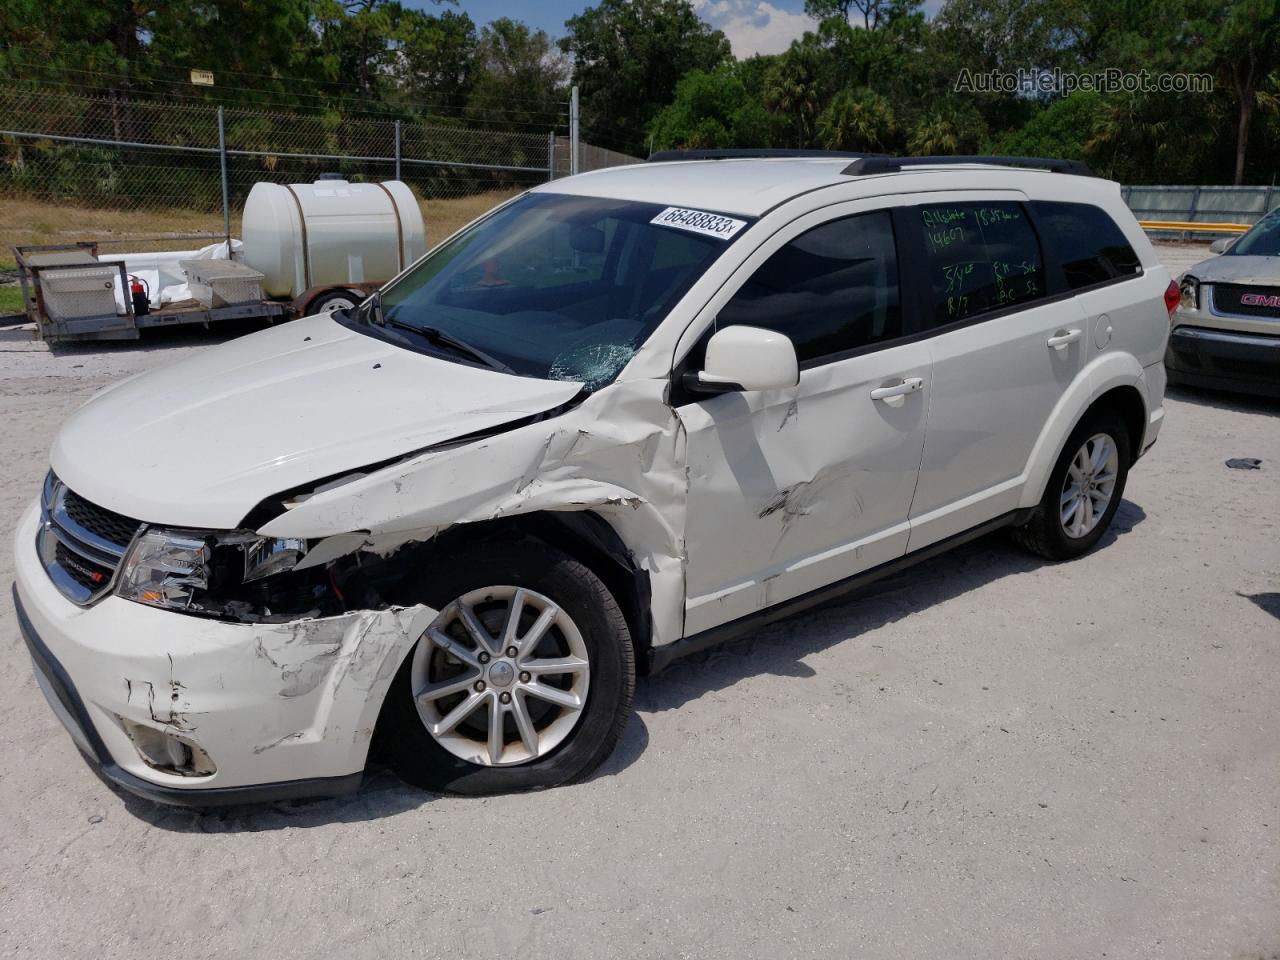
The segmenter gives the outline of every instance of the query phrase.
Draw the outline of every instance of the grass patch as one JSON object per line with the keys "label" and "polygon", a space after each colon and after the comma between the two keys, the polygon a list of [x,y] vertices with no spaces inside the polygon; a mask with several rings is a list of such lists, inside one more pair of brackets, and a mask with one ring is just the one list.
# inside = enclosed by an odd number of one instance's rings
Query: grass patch
{"label": "grass patch", "polygon": [[[184,249],[215,242],[222,236],[222,214],[180,209],[154,210],[124,210],[87,207],[75,204],[6,197],[0,199],[0,268],[7,260],[12,267],[11,247],[19,245],[62,244],[93,240],[103,243],[102,251]],[[489,209],[519,192],[514,190],[488,192],[460,198],[420,201],[430,247]],[[238,210],[232,220],[232,236],[240,236],[240,218]]]}
{"label": "grass patch", "polygon": [[[187,249],[218,241],[222,230],[222,215],[179,209],[143,211],[114,210],[17,198],[0,198],[0,270],[16,270],[10,247],[21,245],[60,244],[96,240],[103,244],[100,252]],[[420,202],[427,231],[427,245],[431,248],[496,205],[517,194],[518,190],[488,192],[460,198]],[[24,308],[20,286],[15,284],[0,286],[0,315],[20,313]],[[232,221],[233,236],[239,236],[239,217]]]}
{"label": "grass patch", "polygon": [[24,309],[20,285],[10,285],[0,286],[0,316],[22,313]]}

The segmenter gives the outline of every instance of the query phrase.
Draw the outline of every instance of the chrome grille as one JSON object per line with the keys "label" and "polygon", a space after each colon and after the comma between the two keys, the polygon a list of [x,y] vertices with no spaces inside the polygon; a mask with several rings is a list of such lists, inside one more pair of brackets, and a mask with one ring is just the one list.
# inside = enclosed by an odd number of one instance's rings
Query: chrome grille
{"label": "chrome grille", "polygon": [[41,527],[37,539],[37,547],[46,570],[54,583],[63,594],[77,604],[87,605],[97,600],[111,588],[118,566],[143,523],[91,503],[73,492],[51,472],[46,477],[41,502]]}
{"label": "chrome grille", "polygon": [[128,546],[140,525],[140,521],[107,510],[87,501],[69,489],[65,489],[64,506],[68,517],[82,528],[111,543]]}

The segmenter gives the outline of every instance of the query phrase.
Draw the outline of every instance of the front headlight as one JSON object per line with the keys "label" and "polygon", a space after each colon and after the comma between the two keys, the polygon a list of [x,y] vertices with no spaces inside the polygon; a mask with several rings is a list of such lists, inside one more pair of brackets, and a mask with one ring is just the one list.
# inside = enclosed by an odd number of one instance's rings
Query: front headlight
{"label": "front headlight", "polygon": [[1198,310],[1200,305],[1199,288],[1199,282],[1197,278],[1190,275],[1185,275],[1180,282],[1180,307],[1191,310]]}
{"label": "front headlight", "polygon": [[298,539],[264,538],[251,531],[220,532],[151,528],[137,538],[124,560],[116,590],[120,597],[153,606],[197,614],[255,620],[278,616],[292,610],[308,611],[308,604],[315,599],[316,589],[309,578],[291,580],[280,576],[291,571],[307,553],[307,541]]}

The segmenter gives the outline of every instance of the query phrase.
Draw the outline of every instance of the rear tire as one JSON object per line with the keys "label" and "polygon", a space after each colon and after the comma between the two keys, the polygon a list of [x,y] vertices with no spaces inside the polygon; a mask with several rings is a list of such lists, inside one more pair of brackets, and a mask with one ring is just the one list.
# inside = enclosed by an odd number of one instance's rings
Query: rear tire
{"label": "rear tire", "polygon": [[1052,561],[1072,559],[1090,551],[1105,534],[1122,500],[1131,458],[1131,441],[1123,421],[1114,411],[1105,409],[1089,413],[1071,433],[1049,477],[1044,495],[1030,520],[1013,530],[1014,539],[1031,552]]}
{"label": "rear tire", "polygon": [[[384,755],[402,779],[430,790],[468,795],[487,795],[551,787],[583,780],[609,756],[630,718],[635,684],[634,650],[625,617],[603,582],[585,565],[539,540],[479,544],[448,556],[443,564],[422,574],[416,596],[442,613],[405,661],[392,684],[379,721],[378,738]],[[573,672],[548,669],[566,664]],[[508,632],[513,610],[517,626]]]}

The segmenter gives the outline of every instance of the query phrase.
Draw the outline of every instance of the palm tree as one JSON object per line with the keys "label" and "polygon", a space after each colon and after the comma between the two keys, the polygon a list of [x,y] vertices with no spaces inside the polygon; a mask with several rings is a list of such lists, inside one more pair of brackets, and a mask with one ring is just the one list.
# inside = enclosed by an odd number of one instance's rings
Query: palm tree
{"label": "palm tree", "polygon": [[819,142],[828,149],[865,150],[884,150],[895,132],[895,119],[891,105],[886,98],[867,88],[841,91],[817,119],[817,134]]}
{"label": "palm tree", "polygon": [[803,45],[796,44],[782,56],[766,78],[764,94],[766,108],[771,112],[792,117],[795,127],[797,147],[805,147],[811,139],[811,119],[817,111],[819,99],[819,89],[816,59],[813,52]]}

